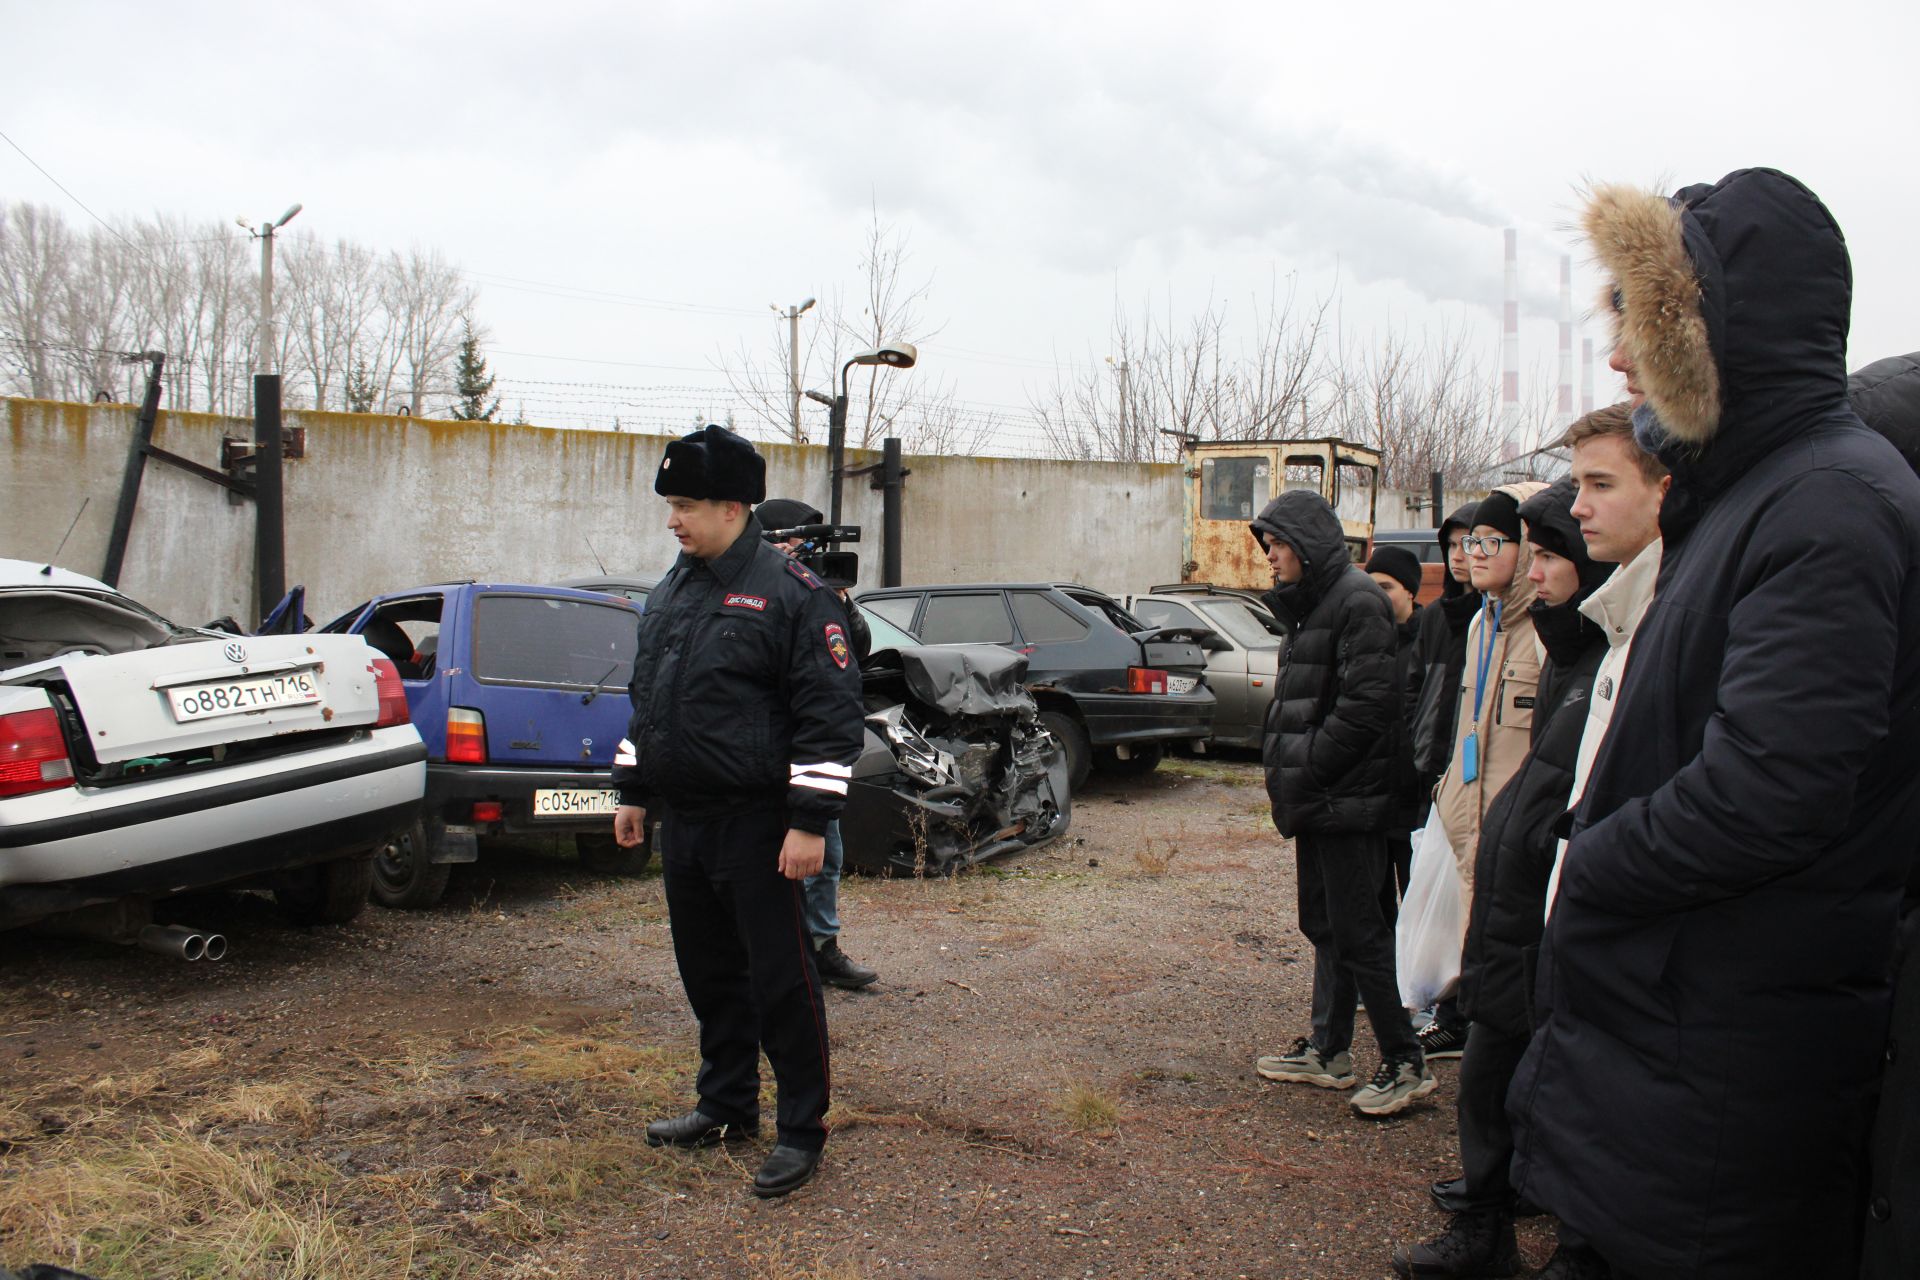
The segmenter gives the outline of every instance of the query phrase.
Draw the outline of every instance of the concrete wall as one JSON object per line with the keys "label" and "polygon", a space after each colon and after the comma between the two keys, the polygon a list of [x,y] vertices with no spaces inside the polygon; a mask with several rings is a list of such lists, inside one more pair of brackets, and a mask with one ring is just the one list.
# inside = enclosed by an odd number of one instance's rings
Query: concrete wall
{"label": "concrete wall", "polygon": [[[322,621],[377,592],[453,578],[543,582],[596,571],[596,558],[610,571],[663,571],[677,553],[652,484],[665,437],[289,410],[285,425],[306,428],[306,457],[285,463],[287,583],[307,586],[309,614]],[[1178,466],[985,458],[912,457],[905,489],[902,556],[906,581],[1077,579],[1118,592],[1178,578],[1182,497]],[[44,559],[95,577],[101,572],[135,417],[133,407],[3,399],[9,435],[0,446],[0,557]],[[203,479],[149,459],[120,586],[131,595],[184,622],[253,615],[253,505]],[[221,437],[250,437],[249,420],[163,411],[153,443],[205,465],[217,467]],[[800,497],[826,509],[828,486],[824,448],[763,443],[770,495]],[[862,581],[879,583],[881,496],[857,476],[845,484],[843,521],[863,524]],[[849,451],[849,467],[878,461],[877,454]]]}

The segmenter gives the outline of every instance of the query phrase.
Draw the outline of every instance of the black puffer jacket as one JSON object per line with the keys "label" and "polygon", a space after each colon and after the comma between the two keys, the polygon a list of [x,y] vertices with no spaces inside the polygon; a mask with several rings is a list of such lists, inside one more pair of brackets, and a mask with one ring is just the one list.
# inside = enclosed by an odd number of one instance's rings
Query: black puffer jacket
{"label": "black puffer jacket", "polygon": [[[1413,765],[1428,792],[1448,767],[1454,743],[1459,691],[1466,659],[1467,632],[1483,598],[1453,578],[1450,569],[1443,574],[1443,596],[1417,615],[1416,661],[1422,669],[1419,681],[1420,700],[1408,717],[1413,728]],[[1466,504],[1451,514],[1435,532],[1444,554],[1448,537],[1454,527],[1470,532],[1477,504]]]}
{"label": "black puffer jacket", "polygon": [[1392,799],[1386,827],[1391,832],[1411,832],[1415,825],[1422,822],[1430,801],[1432,779],[1423,777],[1414,765],[1413,742],[1416,715],[1421,702],[1421,683],[1426,673],[1420,660],[1419,639],[1422,620],[1433,609],[1417,605],[1407,621],[1395,624],[1395,680],[1399,690],[1402,710],[1394,725]]}
{"label": "black puffer jacket", "polygon": [[[1588,209],[1587,231],[1620,290],[1622,339],[1649,399],[1639,419],[1675,476],[1661,515],[1664,554],[1655,597],[1634,638],[1629,667],[1574,825],[1541,955],[1536,1001],[1548,1010],[1510,1090],[1517,1189],[1563,1218],[1622,1272],[1644,1277],[1757,1280],[1849,1275],[1866,1206],[1864,1133],[1885,1050],[1894,923],[1920,817],[1920,483],[1887,440],[1869,431],[1847,405],[1844,361],[1852,278],[1843,239],[1827,209],[1798,182],[1769,170],[1746,170],[1674,198],[1603,186]],[[1790,1069],[1781,1044],[1802,1045],[1814,1068]]]}
{"label": "black puffer jacket", "polygon": [[1257,537],[1270,532],[1291,546],[1305,564],[1302,581],[1277,587],[1263,599],[1291,633],[1264,731],[1263,756],[1274,822],[1279,832],[1384,832],[1393,795],[1392,757],[1402,705],[1395,679],[1395,629],[1387,596],[1348,556],[1340,525],[1331,507],[1315,494],[1298,491],[1277,496],[1251,525]]}
{"label": "black puffer jacket", "polygon": [[1535,633],[1547,648],[1531,730],[1531,751],[1517,773],[1491,804],[1480,834],[1459,988],[1460,1011],[1475,1022],[1488,1024],[1508,1036],[1524,1037],[1532,1030],[1525,953],[1538,945],[1543,928],[1546,892],[1558,846],[1555,824],[1564,816],[1586,721],[1587,703],[1594,677],[1608,646],[1603,631],[1577,610],[1581,597],[1556,607],[1532,606]]}

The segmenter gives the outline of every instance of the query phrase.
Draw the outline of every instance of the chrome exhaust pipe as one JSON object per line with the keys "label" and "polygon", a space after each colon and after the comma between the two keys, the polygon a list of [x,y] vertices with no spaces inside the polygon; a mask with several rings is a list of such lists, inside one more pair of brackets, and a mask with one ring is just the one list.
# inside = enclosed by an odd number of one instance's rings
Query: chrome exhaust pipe
{"label": "chrome exhaust pipe", "polygon": [[136,941],[140,947],[159,954],[173,956],[189,962],[198,961],[209,953],[209,936],[219,942],[216,958],[225,953],[225,939],[219,935],[209,935],[182,925],[165,926],[150,924],[139,929]]}
{"label": "chrome exhaust pipe", "polygon": [[205,945],[202,958],[209,962],[217,962],[224,959],[228,949],[228,943],[224,935],[216,933],[205,934]]}

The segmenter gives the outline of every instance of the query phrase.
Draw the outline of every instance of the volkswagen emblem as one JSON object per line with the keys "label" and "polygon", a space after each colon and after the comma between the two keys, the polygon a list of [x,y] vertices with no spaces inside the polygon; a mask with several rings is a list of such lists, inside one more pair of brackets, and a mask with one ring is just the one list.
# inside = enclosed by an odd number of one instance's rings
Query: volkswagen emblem
{"label": "volkswagen emblem", "polygon": [[237,664],[246,662],[247,654],[245,647],[237,642],[232,642],[225,645],[223,652],[226,660]]}

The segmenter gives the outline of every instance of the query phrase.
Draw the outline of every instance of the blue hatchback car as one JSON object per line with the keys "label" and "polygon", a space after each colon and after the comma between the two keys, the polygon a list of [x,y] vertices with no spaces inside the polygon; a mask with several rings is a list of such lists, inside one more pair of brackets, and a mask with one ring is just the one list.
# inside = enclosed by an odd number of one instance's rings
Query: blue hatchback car
{"label": "blue hatchback car", "polygon": [[377,855],[372,898],[387,907],[421,907],[439,901],[452,864],[476,860],[479,838],[502,835],[574,835],[583,862],[597,870],[633,873],[646,866],[650,849],[621,850],[610,835],[616,799],[611,780],[612,760],[631,714],[627,694],[637,642],[640,609],[631,601],[564,587],[466,582],[425,586],[375,597],[322,627],[320,631],[358,634],[398,667],[414,724],[428,750],[426,793],[419,820]]}

